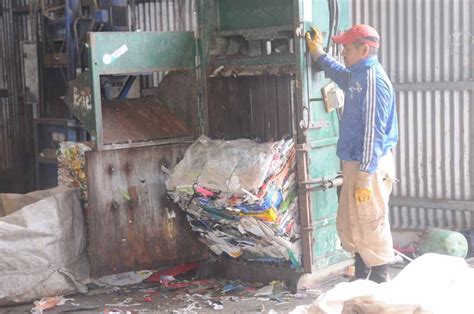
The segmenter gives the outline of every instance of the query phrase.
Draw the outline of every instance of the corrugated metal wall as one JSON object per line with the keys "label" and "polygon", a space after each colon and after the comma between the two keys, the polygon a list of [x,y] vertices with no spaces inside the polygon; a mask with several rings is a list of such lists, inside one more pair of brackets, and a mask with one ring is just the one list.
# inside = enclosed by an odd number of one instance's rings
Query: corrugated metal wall
{"label": "corrugated metal wall", "polygon": [[474,175],[474,110],[473,106],[474,72],[473,52],[474,46],[474,0],[352,0],[353,22],[370,24],[379,30],[382,40],[380,59],[393,83],[397,92],[400,129],[400,142],[396,150],[397,176],[400,181],[395,186],[392,200],[392,226],[396,229],[421,229],[435,226],[457,228],[474,227],[474,217],[473,183]]}
{"label": "corrugated metal wall", "polygon": [[[21,41],[29,41],[34,40],[34,29],[29,13],[31,0],[0,0],[0,183],[6,183],[0,189],[9,189],[12,182],[11,176],[21,178],[22,162],[32,149],[32,121],[31,110],[23,100],[23,83],[24,79],[22,75],[20,45]],[[130,10],[130,24],[142,31],[179,31],[183,30],[192,31],[196,29],[197,21],[195,10],[195,0],[134,0],[136,7],[135,11]],[[165,73],[155,74],[141,80],[142,88],[151,88],[156,86]],[[44,0],[45,4],[53,3],[52,0]],[[11,174],[7,178],[6,173]]]}
{"label": "corrugated metal wall", "polygon": [[28,0],[0,0],[0,25],[1,29],[0,34],[0,175],[7,173],[16,172],[12,177],[21,177],[22,175],[24,154],[28,149],[31,138],[31,116],[27,111],[22,100],[23,86],[20,46],[20,41],[32,40],[31,27],[28,18]]}
{"label": "corrugated metal wall", "polygon": [[[136,9],[129,12],[130,22],[133,30],[150,31],[195,31],[197,28],[197,18],[195,0],[150,0],[148,1],[136,1]],[[144,89],[156,87],[166,73],[155,73],[149,77],[141,79],[141,88]]]}

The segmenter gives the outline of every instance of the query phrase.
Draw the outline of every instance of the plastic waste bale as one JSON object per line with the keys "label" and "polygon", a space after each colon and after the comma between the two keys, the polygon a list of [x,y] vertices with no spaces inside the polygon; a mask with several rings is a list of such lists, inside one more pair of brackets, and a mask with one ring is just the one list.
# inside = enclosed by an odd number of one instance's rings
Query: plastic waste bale
{"label": "plastic waste bale", "polygon": [[173,190],[180,186],[192,186],[196,184],[200,186],[215,190],[222,190],[228,193],[242,193],[243,189],[247,191],[255,191],[261,186],[266,178],[274,153],[272,149],[273,143],[260,143],[247,139],[240,139],[231,141],[219,140],[212,140],[203,135],[191,145],[186,152],[184,157],[175,168],[166,183],[167,189]]}
{"label": "plastic waste bale", "polygon": [[240,139],[228,141],[211,139],[202,136],[188,148],[183,159],[173,170],[166,181],[167,193],[187,214],[188,221],[192,228],[199,236],[199,240],[204,243],[217,255],[225,254],[233,258],[240,258],[249,261],[276,264],[290,263],[293,268],[301,267],[301,248],[295,165],[296,151],[292,139],[283,140],[270,143],[260,143],[247,139]]}

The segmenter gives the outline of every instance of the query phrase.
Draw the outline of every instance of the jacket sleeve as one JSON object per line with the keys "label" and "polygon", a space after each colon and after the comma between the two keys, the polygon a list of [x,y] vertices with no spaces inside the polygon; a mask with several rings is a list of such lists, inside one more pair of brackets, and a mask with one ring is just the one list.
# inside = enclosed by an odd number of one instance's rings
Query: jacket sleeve
{"label": "jacket sleeve", "polygon": [[344,66],[326,54],[324,54],[315,60],[322,68],[327,76],[335,82],[342,90],[346,90],[348,88],[351,75],[350,71]]}
{"label": "jacket sleeve", "polygon": [[367,71],[367,82],[363,85],[363,89],[361,95],[361,106],[362,120],[365,127],[364,133],[363,144],[362,160],[360,164],[359,170],[371,174],[375,173],[377,169],[379,160],[383,153],[387,123],[389,115],[389,109],[393,96],[390,87],[384,85],[383,83],[377,84],[375,67],[373,67]]}

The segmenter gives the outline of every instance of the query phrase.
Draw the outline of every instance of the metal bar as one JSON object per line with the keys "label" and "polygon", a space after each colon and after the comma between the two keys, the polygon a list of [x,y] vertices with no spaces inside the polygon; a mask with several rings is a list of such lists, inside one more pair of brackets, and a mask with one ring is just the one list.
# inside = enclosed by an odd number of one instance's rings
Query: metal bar
{"label": "metal bar", "polygon": [[405,207],[423,208],[440,209],[459,210],[463,210],[474,211],[474,201],[464,201],[441,199],[428,199],[409,197],[391,197],[389,203],[390,206]]}
{"label": "metal bar", "polygon": [[[307,273],[311,273],[313,269],[313,248],[312,233],[310,229],[312,225],[311,208],[311,197],[309,192],[299,188],[298,193],[298,201],[302,238],[302,250],[303,254],[302,258],[303,270]],[[309,103],[306,91],[307,85],[306,61],[303,57],[295,59],[296,67],[296,81],[297,81],[295,93],[296,121],[300,121],[304,119],[304,106]],[[308,139],[306,131],[299,128],[297,128],[297,159],[296,167],[297,169],[297,176],[299,180],[304,181],[309,179],[307,159],[308,157],[308,152],[304,150]],[[302,38],[295,37],[295,56],[305,55],[305,44]],[[303,0],[294,0],[293,3],[294,16],[297,16],[301,22],[303,15]],[[296,26],[300,27],[304,24],[302,22]]]}
{"label": "metal bar", "polygon": [[179,143],[185,143],[192,142],[194,138],[193,136],[187,136],[183,137],[180,137],[168,139],[148,141],[136,142],[131,143],[115,144],[109,144],[103,145],[103,146],[101,150],[107,151],[105,150],[127,149],[129,148],[144,147],[162,145],[172,144]]}
{"label": "metal bar", "polygon": [[395,90],[400,92],[401,91],[429,91],[440,90],[444,91],[463,90],[474,90],[474,80],[464,80],[466,81],[436,82],[421,82],[399,83],[394,83],[393,85]]}
{"label": "metal bar", "polygon": [[275,54],[273,55],[269,55],[253,57],[229,57],[216,59],[216,65],[233,66],[242,65],[266,65],[270,64],[281,65],[293,65],[295,62],[295,55],[291,54]]}

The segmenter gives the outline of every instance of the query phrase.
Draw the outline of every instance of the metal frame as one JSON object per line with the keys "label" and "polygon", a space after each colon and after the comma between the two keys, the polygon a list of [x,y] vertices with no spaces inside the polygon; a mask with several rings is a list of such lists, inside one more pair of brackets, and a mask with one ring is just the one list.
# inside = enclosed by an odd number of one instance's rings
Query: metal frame
{"label": "metal frame", "polygon": [[[92,91],[92,110],[87,110],[86,115],[93,116],[94,125],[87,126],[91,134],[96,140],[96,147],[98,151],[109,149],[137,147],[174,142],[169,140],[161,141],[152,141],[115,145],[103,142],[102,107],[100,81],[100,75],[132,75],[155,72],[176,70],[195,69],[196,55],[194,32],[94,32],[88,34],[90,74]],[[183,140],[176,139],[175,143]]]}

